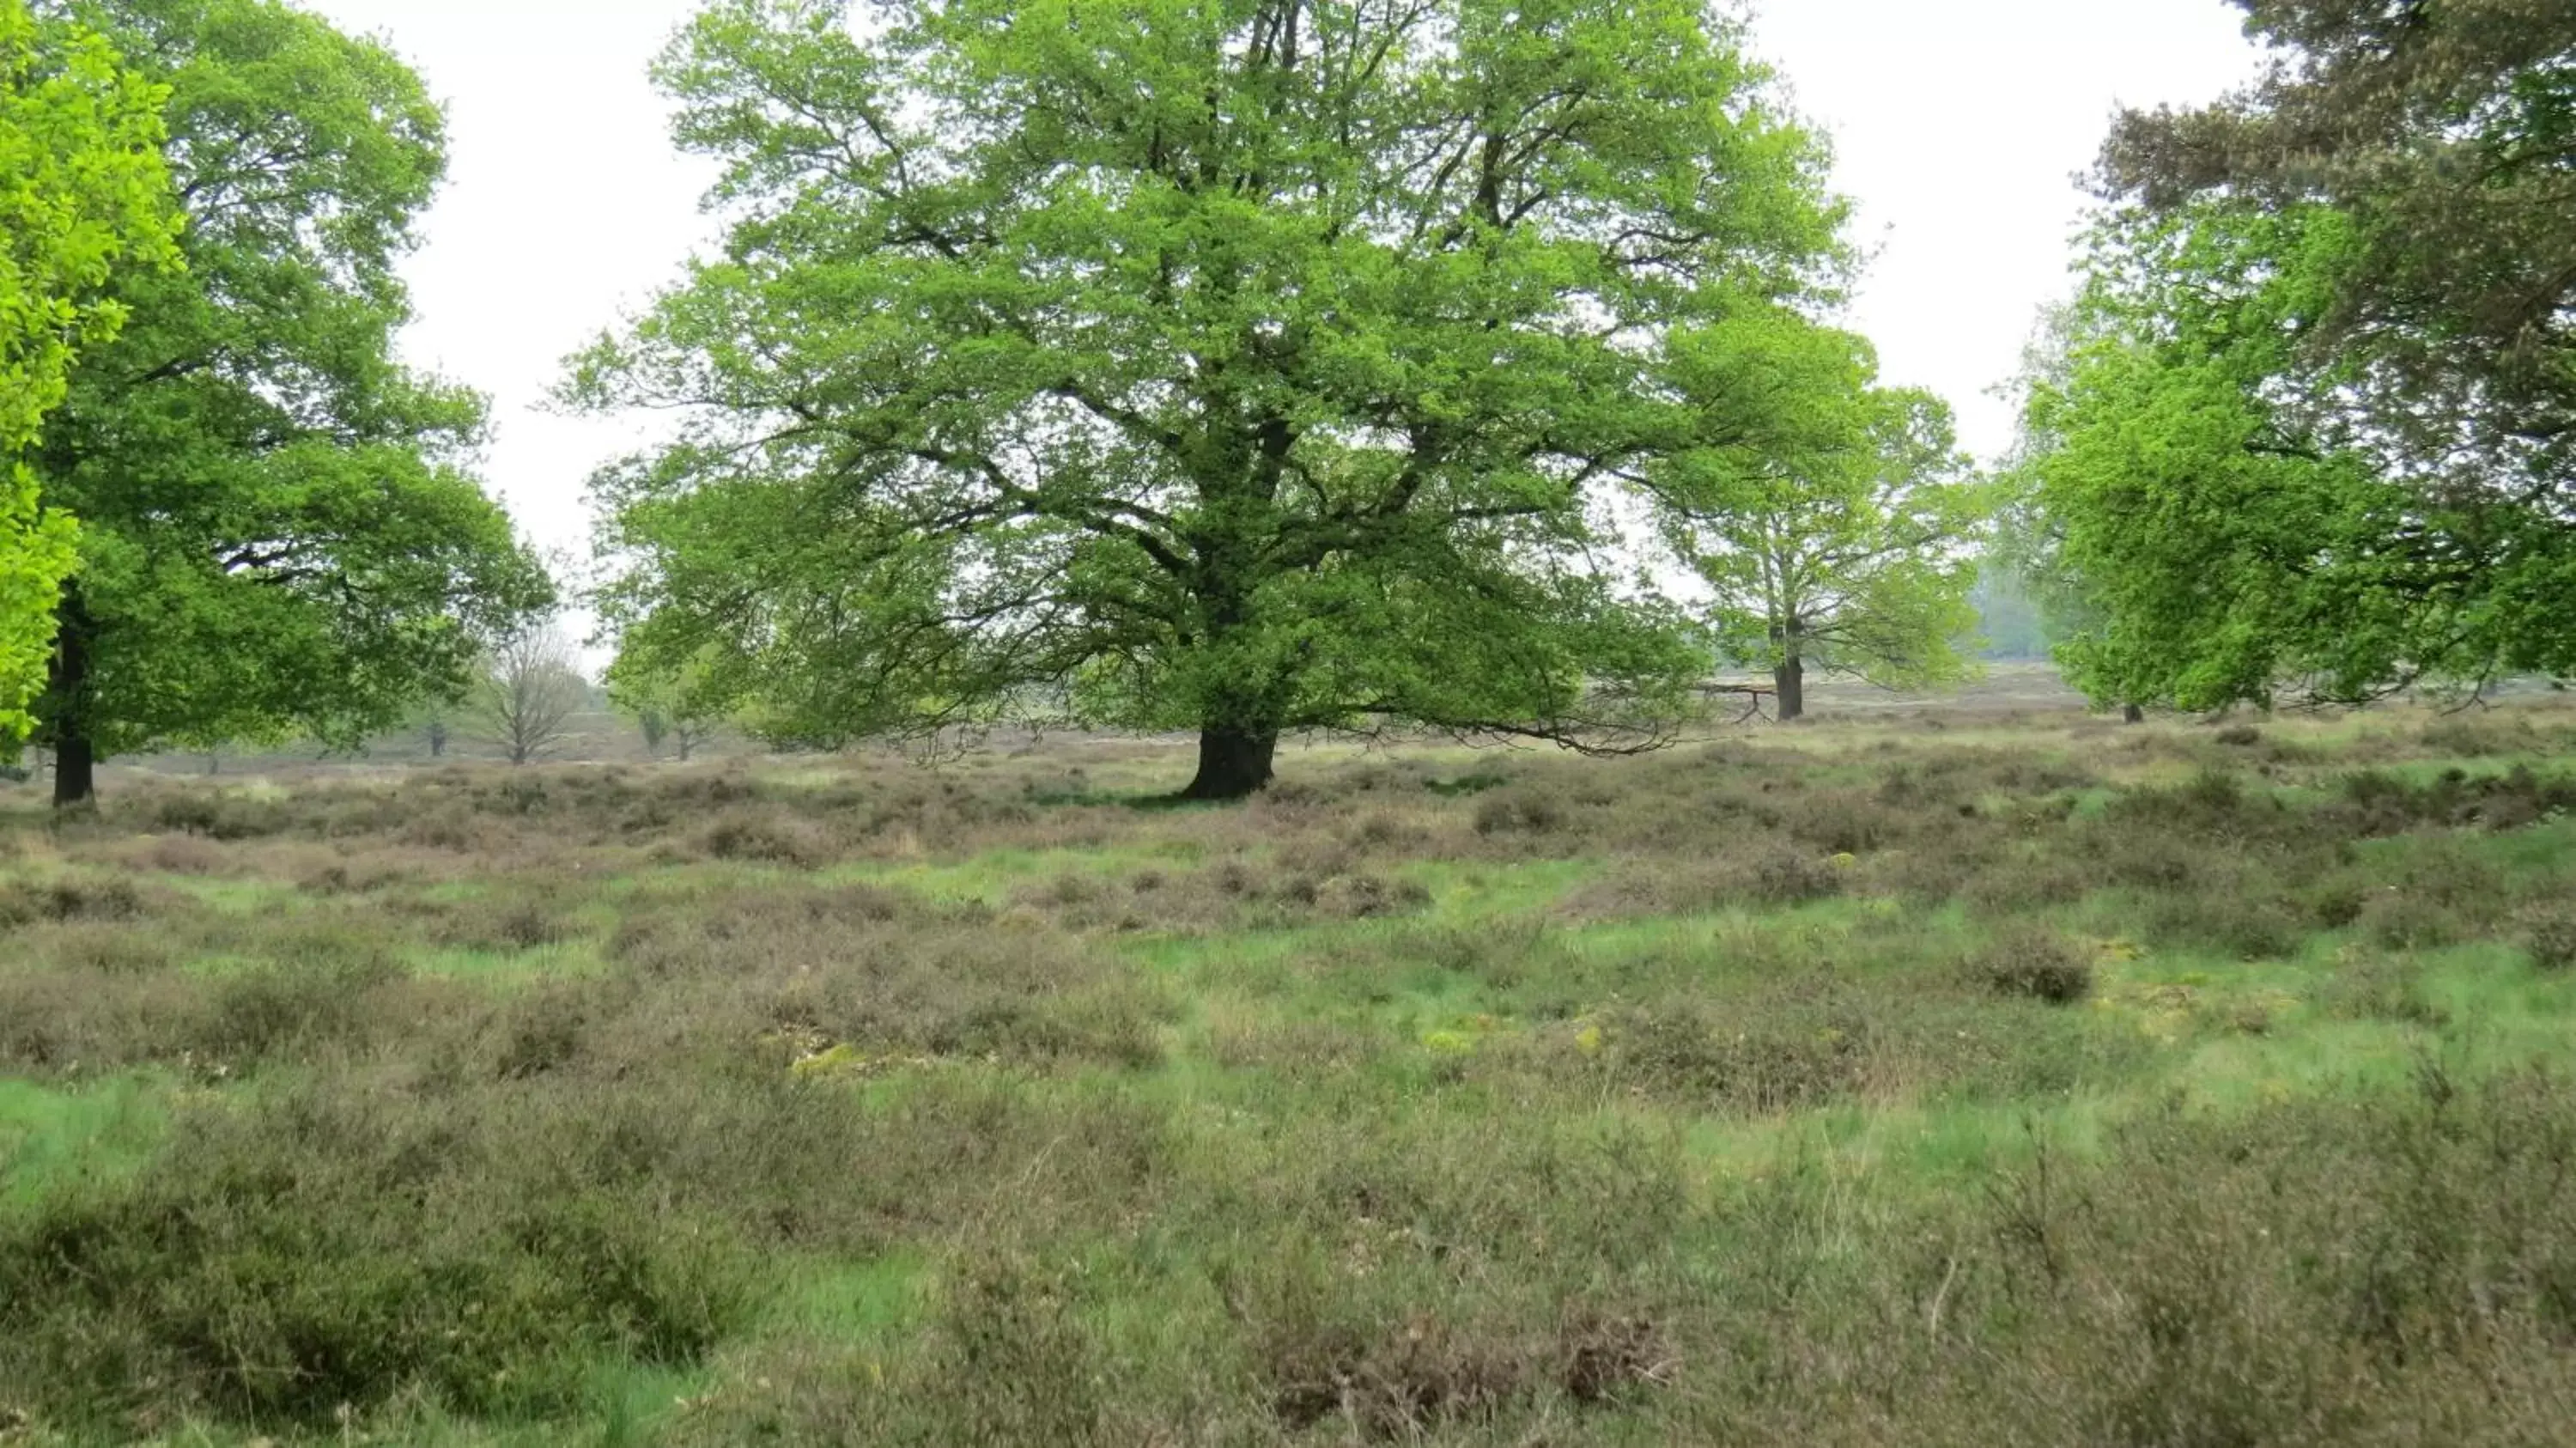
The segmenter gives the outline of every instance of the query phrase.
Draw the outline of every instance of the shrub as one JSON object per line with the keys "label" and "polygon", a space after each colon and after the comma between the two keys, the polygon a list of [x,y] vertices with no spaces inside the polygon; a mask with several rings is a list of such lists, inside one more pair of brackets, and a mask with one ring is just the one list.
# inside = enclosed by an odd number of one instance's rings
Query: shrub
{"label": "shrub", "polygon": [[1618,1076],[1645,1089],[1711,1110],[1750,1115],[1765,1115],[1824,1103],[1858,1092],[1868,1079],[1871,1022],[1856,1013],[1836,1009],[1767,1010],[1732,1019],[1672,1002],[1662,1007],[1608,1013],[1601,1026],[1605,1059]]}
{"label": "shrub", "polygon": [[2009,932],[1978,953],[1971,961],[1972,973],[1995,993],[2028,998],[2058,1005],[2074,1004],[2088,997],[2094,988],[2095,968],[2092,950],[2056,932],[2039,928]]}
{"label": "shrub", "polygon": [[771,811],[735,810],[724,815],[701,835],[700,848],[709,858],[812,869],[828,862],[835,853],[827,833],[810,822]]}
{"label": "shrub", "polygon": [[572,921],[548,900],[489,895],[438,907],[430,925],[430,938],[443,947],[486,952],[511,952],[532,950],[562,943],[578,933]]}
{"label": "shrub", "polygon": [[159,1400],[247,1423],[331,1424],[339,1414],[414,1392],[465,1413],[556,1413],[578,1404],[592,1363],[601,1352],[679,1368],[693,1363],[744,1318],[752,1300],[747,1269],[724,1237],[637,1200],[532,1190],[462,1146],[432,1112],[387,1112],[299,1095],[251,1113],[211,1112],[190,1119],[149,1173],[91,1183],[0,1219],[0,1330],[12,1345],[0,1387],[63,1422],[86,1423]]}
{"label": "shrub", "polygon": [[2295,955],[2305,946],[2311,930],[2308,914],[2259,877],[2242,876],[2233,880],[2214,880],[2192,891],[2160,893],[2149,896],[2142,906],[2149,938],[2160,945],[2205,949],[2238,961],[2283,959]]}
{"label": "shrub", "polygon": [[1316,905],[1324,912],[1342,919],[1359,919],[1406,914],[1419,910],[1431,903],[1430,891],[1418,882],[1409,880],[1389,880],[1374,875],[1356,874],[1328,878],[1317,891]]}
{"label": "shrub", "polygon": [[2403,957],[2347,949],[2319,1002],[2329,1012],[2344,1018],[2439,1027],[2446,1019],[2444,1011],[2427,999],[2421,987],[2422,965]]}
{"label": "shrub", "polygon": [[1117,956],[1064,934],[996,931],[982,912],[940,915],[887,890],[856,887],[830,890],[737,891],[711,898],[680,898],[630,915],[611,944],[610,955],[645,980],[690,982],[701,998],[718,998],[760,1017],[769,1028],[812,1032],[821,1039],[817,1051],[841,1045],[860,1055],[994,1057],[1025,1062],[1085,1061],[1139,1067],[1161,1058],[1160,1025],[1172,1012],[1166,996]]}
{"label": "shrub", "polygon": [[2389,886],[2367,896],[2354,919],[2354,926],[2366,940],[2392,950],[2428,950],[2446,947],[2469,937],[2473,930],[2458,913],[2434,899]]}
{"label": "shrub", "polygon": [[233,795],[193,791],[164,798],[151,810],[151,819],[163,830],[227,841],[261,838],[285,832],[293,823],[287,812],[276,803],[246,799]]}
{"label": "shrub", "polygon": [[0,888],[0,928],[16,928],[40,922],[119,922],[140,919],[155,907],[134,884],[121,879],[103,880],[65,879],[43,884],[15,883]]}
{"label": "shrub", "polygon": [[2547,971],[2564,971],[2576,965],[2576,905],[2563,901],[2552,901],[2530,907],[2524,911],[2520,922],[2522,943],[2536,966]]}
{"label": "shrub", "polygon": [[1548,834],[1565,827],[1570,813],[1562,797],[1540,788],[1525,785],[1506,788],[1480,796],[1472,819],[1478,834]]}

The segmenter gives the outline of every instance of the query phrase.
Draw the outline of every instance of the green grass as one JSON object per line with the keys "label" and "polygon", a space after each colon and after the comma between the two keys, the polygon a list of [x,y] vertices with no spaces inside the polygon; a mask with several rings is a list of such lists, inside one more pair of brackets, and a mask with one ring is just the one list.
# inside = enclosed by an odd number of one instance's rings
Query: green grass
{"label": "green grass", "polygon": [[168,1117],[162,1084],[141,1075],[126,1075],[77,1087],[50,1088],[21,1080],[0,1080],[0,1202],[22,1209],[45,1195],[82,1181],[109,1179],[143,1169],[168,1133]]}

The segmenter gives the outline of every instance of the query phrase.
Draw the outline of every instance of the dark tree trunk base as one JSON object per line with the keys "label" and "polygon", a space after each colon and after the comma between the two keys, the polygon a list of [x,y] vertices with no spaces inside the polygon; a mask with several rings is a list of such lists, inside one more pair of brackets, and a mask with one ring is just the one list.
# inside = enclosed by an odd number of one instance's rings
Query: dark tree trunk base
{"label": "dark tree trunk base", "polygon": [[1228,801],[1246,799],[1266,788],[1273,779],[1277,734],[1228,729],[1206,729],[1201,733],[1199,765],[1196,777],[1177,798],[1194,801]]}
{"label": "dark tree trunk base", "polygon": [[54,744],[54,779],[53,802],[57,810],[92,804],[95,799],[95,759],[93,746],[87,737],[60,737]]}
{"label": "dark tree trunk base", "polygon": [[2146,713],[2144,707],[2136,704],[2124,705],[2123,714],[2124,722],[2132,725],[2141,724],[2146,721]]}
{"label": "dark tree trunk base", "polygon": [[1804,717],[1803,660],[1792,658],[1774,670],[1776,712],[1781,723],[1794,722]]}
{"label": "dark tree trunk base", "polygon": [[47,731],[54,754],[53,806],[58,810],[86,806],[94,803],[96,757],[90,710],[90,623],[76,577],[64,581],[57,615],[54,654],[49,662],[47,692],[51,699]]}

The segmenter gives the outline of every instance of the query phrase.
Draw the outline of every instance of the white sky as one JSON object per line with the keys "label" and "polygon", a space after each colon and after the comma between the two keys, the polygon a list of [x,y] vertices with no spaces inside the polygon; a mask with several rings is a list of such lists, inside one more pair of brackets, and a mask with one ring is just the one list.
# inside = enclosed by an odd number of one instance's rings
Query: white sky
{"label": "white sky", "polygon": [[[2204,102],[2251,75],[2254,55],[2222,0],[1764,0],[1756,43],[1791,82],[1799,107],[1836,137],[1839,187],[1861,203],[1857,238],[1877,252],[1852,322],[1879,344],[1887,381],[1933,387],[1959,408],[1964,442],[1989,456],[2010,442],[2011,415],[1988,391],[2013,372],[2039,306],[2065,292],[2069,241],[2083,201],[2073,177],[2090,163],[2115,104]],[[563,357],[649,295],[712,230],[696,208],[712,169],[673,153],[645,65],[696,6],[692,0],[304,0],[343,27],[387,36],[451,110],[450,185],[421,228],[427,244],[407,268],[420,318],[405,342],[410,358],[493,396],[495,432],[486,472],[530,535],[547,546],[586,552],[585,480],[595,466],[649,438],[652,424],[549,416],[543,404]]]}

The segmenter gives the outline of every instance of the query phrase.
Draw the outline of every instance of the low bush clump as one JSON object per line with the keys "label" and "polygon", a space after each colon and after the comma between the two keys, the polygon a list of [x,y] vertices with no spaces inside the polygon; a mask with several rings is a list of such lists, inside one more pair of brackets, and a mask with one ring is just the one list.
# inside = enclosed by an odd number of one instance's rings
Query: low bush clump
{"label": "low bush clump", "polygon": [[2576,905],[2563,901],[2552,901],[2527,908],[2521,916],[2521,940],[2535,965],[2546,971],[2557,972],[2576,967]]}
{"label": "low bush clump", "polygon": [[754,1297],[750,1267],[721,1232],[635,1199],[540,1187],[525,1176],[542,1162],[496,1163],[433,1114],[299,1093],[267,1109],[199,1113],[182,1123],[153,1169],[120,1181],[93,1181],[0,1215],[1,1393],[63,1425],[131,1426],[176,1405],[244,1423],[327,1425],[348,1411],[419,1393],[462,1413],[547,1415],[581,1404],[585,1377],[602,1353],[671,1367],[693,1364],[745,1319]]}
{"label": "low bush clump", "polygon": [[2064,1005],[2080,1002],[2093,992],[2095,975],[2094,950],[2057,932],[2043,929],[2023,929],[2006,933],[1979,952],[1971,961],[1971,970],[1979,981],[1996,993]]}

